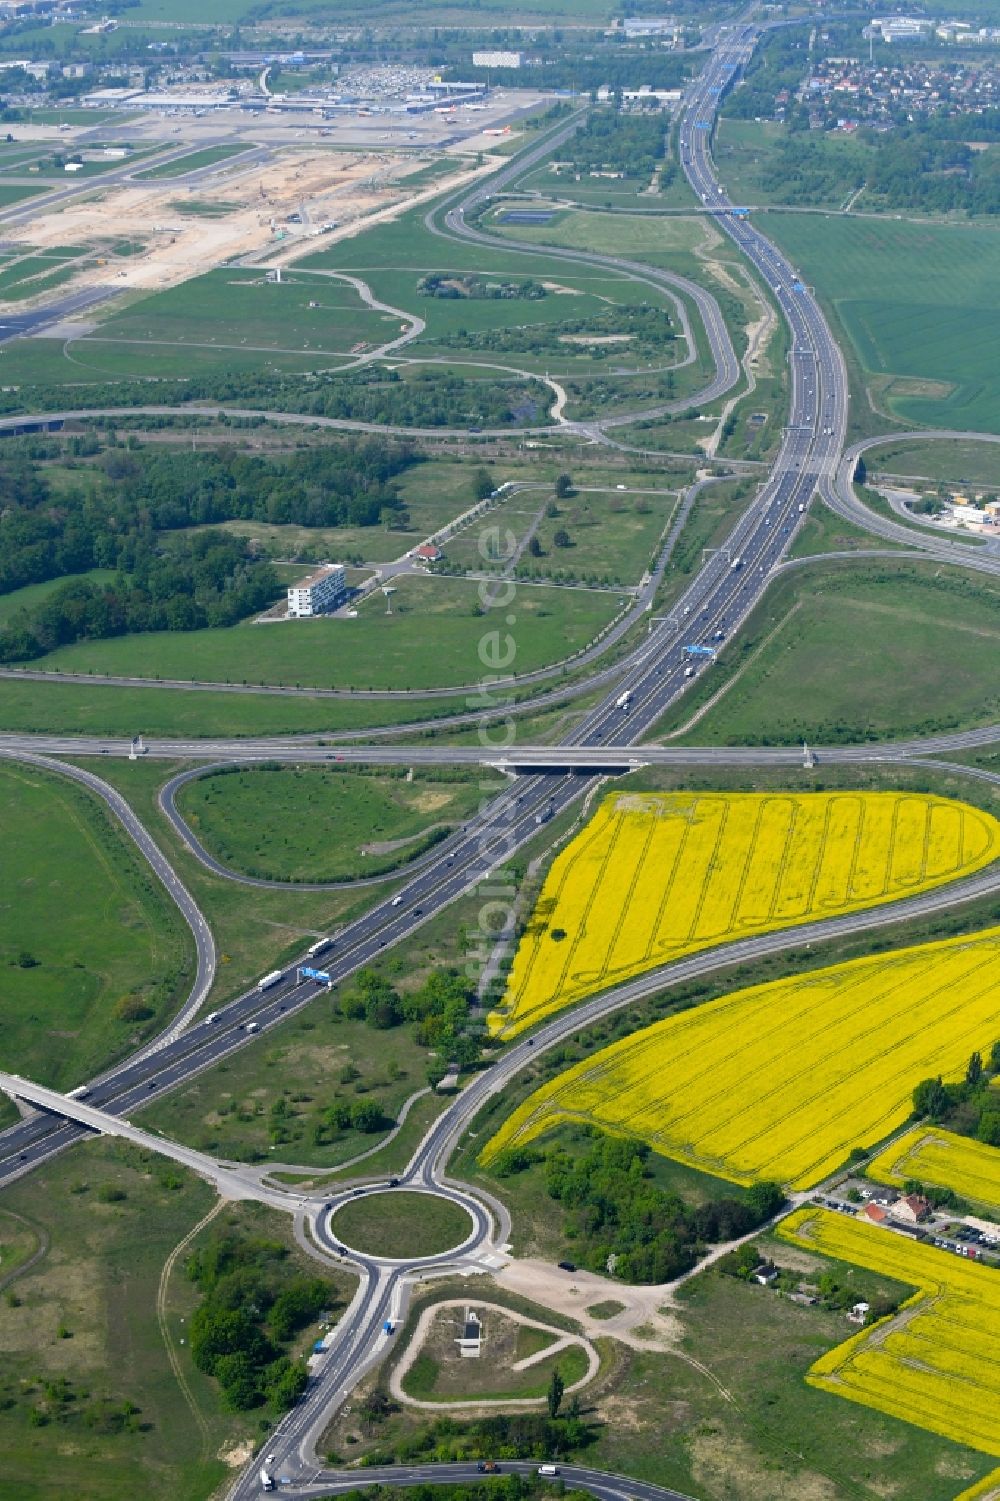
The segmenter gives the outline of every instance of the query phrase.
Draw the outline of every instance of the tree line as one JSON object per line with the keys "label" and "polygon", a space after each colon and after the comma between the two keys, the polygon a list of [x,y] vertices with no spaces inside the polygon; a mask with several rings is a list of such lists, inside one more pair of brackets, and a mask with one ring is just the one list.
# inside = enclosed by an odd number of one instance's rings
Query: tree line
{"label": "tree line", "polygon": [[658,113],[623,114],[617,111],[596,110],[589,115],[584,125],[563,148],[575,171],[581,173],[602,169],[621,172],[628,178],[650,178],[656,164],[664,161],[666,140],[664,122]]}
{"label": "tree line", "polygon": [[4,496],[0,558],[0,593],[96,569],[114,570],[116,577],[105,584],[73,576],[35,608],[20,610],[0,631],[0,661],[28,660],[75,641],[143,632],[230,626],[268,606],[281,591],[276,573],[245,540],[213,529],[164,541],[164,534],[234,519],[317,527],[338,525],[371,526],[390,518],[400,524],[408,520],[395,478],[418,459],[412,445],[371,437],[313,447],[273,460],[229,448],[198,453],[129,445],[100,452],[96,466],[81,471],[81,483],[54,491],[44,468],[20,450],[0,463],[0,491]]}
{"label": "tree line", "polygon": [[[435,342],[445,348],[471,349],[514,354],[559,353],[565,357],[576,354],[592,361],[611,357],[662,356],[666,346],[676,338],[672,320],[666,309],[646,304],[600,309],[588,315],[551,323],[529,324],[509,328],[457,329],[452,333],[437,336]],[[612,344],[586,343],[582,341],[607,335],[620,336]],[[581,341],[575,348],[566,348],[566,341],[574,342]]]}
{"label": "tree line", "polygon": [[436,1053],[428,1072],[429,1081],[434,1085],[445,1075],[449,1062],[461,1067],[472,1067],[479,1061],[483,1045],[482,1023],[473,1021],[470,1010],[474,996],[466,980],[456,969],[440,968],[431,971],[421,985],[413,990],[400,993],[385,976],[370,967],[357,972],[350,987],[335,1001],[338,1013],[349,1019],[362,1020],[378,1030],[386,1030],[408,1023],[412,1025],[416,1042]]}
{"label": "tree line", "polygon": [[949,1129],[959,1134],[974,1137],[990,1146],[1000,1147],[1000,1094],[992,1084],[1000,1075],[1000,1040],[994,1042],[986,1059],[978,1050],[971,1054],[962,1080],[945,1084],[940,1075],[923,1080],[915,1088],[912,1095],[913,1110],[916,1117],[947,1125]]}
{"label": "tree line", "polygon": [[286,1350],[302,1329],[338,1303],[333,1288],[324,1279],[299,1272],[289,1265],[287,1247],[266,1237],[241,1235],[230,1228],[216,1231],[204,1247],[188,1258],[187,1275],[203,1296],[188,1326],[191,1355],[196,1367],[218,1381],[227,1405],[235,1410],[249,1410],[266,1404],[279,1413],[295,1404],[305,1387],[308,1375],[302,1362],[291,1358]]}
{"label": "tree line", "polygon": [[104,639],[120,635],[165,630],[182,631],[234,625],[243,618],[267,607],[279,592],[278,576],[272,566],[253,556],[246,541],[213,529],[180,540],[169,552],[160,553],[151,545],[137,544],[119,564],[120,572],[107,584],[79,578],[66,580],[35,608],[21,608],[0,630],[0,663],[30,660],[82,639]]}
{"label": "tree line", "polygon": [[[377,1387],[355,1408],[363,1433],[379,1442],[363,1457],[366,1465],[425,1462],[445,1463],[485,1457],[496,1461],[558,1459],[579,1451],[594,1441],[597,1430],[582,1417],[579,1400],[575,1396],[556,1418],[542,1412],[498,1413],[463,1422],[449,1416],[437,1418],[412,1432],[379,1441],[380,1429],[399,1409],[385,1391]],[[488,1493],[483,1486],[447,1486],[448,1501],[459,1501],[463,1494],[478,1501],[487,1494],[503,1501],[520,1501],[534,1493],[535,1478],[506,1474],[489,1481]],[[359,1491],[345,1494],[369,1501],[376,1496],[382,1501],[381,1492]],[[417,1501],[423,1491],[434,1493],[435,1486],[409,1487]],[[340,1464],[343,1457],[334,1453],[327,1456],[329,1464]],[[566,1490],[567,1501],[578,1493]]]}
{"label": "tree line", "polygon": [[578,1263],[603,1274],[610,1269],[625,1282],[658,1285],[694,1268],[708,1245],[745,1236],[771,1219],[786,1202],[780,1185],[764,1180],[750,1185],[742,1199],[723,1197],[693,1207],[679,1195],[654,1183],[648,1144],[634,1139],[615,1137],[594,1128],[582,1128],[573,1134],[583,1151],[556,1144],[544,1152],[531,1148],[511,1148],[496,1159],[492,1170],[502,1178],[542,1162],[546,1192],[563,1207],[563,1233]]}
{"label": "tree line", "polygon": [[[295,373],[246,370],[195,376],[183,380],[152,378],[74,386],[73,397],[75,408],[142,406],[153,400],[172,403],[219,403],[342,419],[395,427],[522,426],[538,421],[548,406],[547,390],[538,383],[518,377],[472,380],[440,370],[424,367],[405,380],[397,371],[370,367],[343,378],[332,372]],[[65,388],[40,384],[0,393],[0,412],[62,410],[67,402]],[[526,399],[537,406],[539,414],[524,416]]]}

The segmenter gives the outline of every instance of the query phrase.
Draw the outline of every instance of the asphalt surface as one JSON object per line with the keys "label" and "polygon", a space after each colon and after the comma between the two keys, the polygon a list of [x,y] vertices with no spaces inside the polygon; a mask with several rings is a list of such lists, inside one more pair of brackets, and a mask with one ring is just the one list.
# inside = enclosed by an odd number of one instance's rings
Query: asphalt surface
{"label": "asphalt surface", "polygon": [[[48,212],[77,198],[140,179],[142,174],[215,144],[234,139],[230,136],[207,140],[195,149],[188,143],[163,149],[94,176],[73,179],[60,186],[52,185],[51,190],[0,210],[0,231],[6,226],[30,223],[41,212]],[[120,285],[104,285],[62,294],[29,312],[0,316],[0,345],[13,339],[40,333],[46,328],[70,319],[118,297],[132,289],[124,282]],[[160,179],[160,186],[180,189],[216,175],[225,167],[233,168],[237,159],[231,158],[170,178]],[[238,159],[241,165],[255,164],[272,156],[274,151],[266,146],[249,149]]]}
{"label": "asphalt surface", "polygon": [[1000,575],[1000,539],[985,539],[950,540],[946,534],[921,527],[916,519],[910,524],[895,521],[873,510],[855,492],[853,480],[859,458],[870,450],[902,439],[1000,442],[1000,436],[951,430],[933,430],[878,436],[861,440],[844,451],[832,480],[823,491],[823,498],[838,515],[871,533],[944,561],[982,572]]}
{"label": "asphalt surface", "polygon": [[[587,760],[584,770],[527,774],[446,842],[389,897],[333,936],[314,960],[336,983],[408,935],[468,890],[490,898],[489,876],[512,854],[593,787],[602,755],[617,763],[692,682],[705,658],[685,651],[691,645],[707,650],[738,629],[782,558],[817,487],[832,491],[846,423],[846,382],[842,362],[817,305],[783,257],[729,203],[715,177],[708,148],[717,100],[751,50],[755,34],[748,27],[726,32],[688,96],[679,130],[683,167],[702,200],[767,281],[792,333],[791,416],[773,469],[721,552],[710,556],[666,621],[653,623],[649,635],[624,665],[616,690],[586,715],[565,742],[564,756],[576,750]],[[472,1266],[503,1239],[505,1228],[494,1207],[444,1178],[447,1156],[477,1110],[529,1060],[590,1021],[669,983],[733,963],[942,908],[1000,887],[1000,871],[877,909],[731,944],[645,976],[555,1019],[483,1072],[430,1128],[400,1181],[454,1198],[469,1208],[473,1227],[468,1243],[435,1263]],[[381,1326],[404,1310],[409,1273],[419,1275],[425,1263],[393,1264],[345,1251],[344,1258],[360,1272],[359,1293],[335,1331],[301,1403],[284,1419],[267,1446],[276,1453],[275,1472],[313,1496],[356,1482],[319,1469],[314,1446],[331,1413],[392,1338]],[[154,1048],[94,1081],[87,1102],[121,1116],[224,1058],[310,1001],[317,989],[289,968],[267,989],[250,991],[209,1019],[168,1034]],[[0,1134],[0,1184],[31,1168],[79,1130],[40,1116]],[[670,1497],[668,1491],[573,1466],[563,1475],[603,1496]],[[315,1215],[312,1230],[318,1246],[339,1255],[328,1208]],[[241,1501],[260,1492],[259,1457],[238,1479],[230,1495]],[[476,195],[448,210],[446,225],[466,238],[475,233],[463,221]],[[31,737],[5,737],[4,752],[19,757],[39,742]],[[48,736],[68,754],[93,753],[95,743]],[[711,762],[739,759],[738,753],[706,751]],[[787,750],[756,752],[765,762],[790,756]],[[307,747],[284,743],[285,753],[304,760]],[[201,748],[224,759],[234,749],[223,744]],[[89,784],[107,800],[110,789],[94,776]],[[597,264],[628,266],[612,257],[597,257]],[[408,1483],[405,1471],[392,1470],[394,1483]],[[426,1478],[425,1467],[412,1467],[411,1478]],[[330,752],[314,745],[308,758]],[[874,747],[887,760],[903,758]]]}
{"label": "asphalt surface", "polygon": [[[431,1464],[371,1468],[362,1471],[321,1470],[316,1482],[297,1488],[296,1494],[308,1498],[330,1496],[362,1484],[409,1486],[420,1484],[476,1483],[484,1480],[475,1463]],[[624,1501],[627,1497],[640,1501],[691,1501],[690,1496],[629,1477],[619,1476],[584,1466],[559,1464],[558,1477],[567,1487],[585,1489],[602,1501]],[[539,1462],[503,1461],[496,1466],[501,1475],[514,1474],[527,1477],[537,1474]]]}
{"label": "asphalt surface", "polygon": [[[504,235],[501,243],[504,249],[519,250],[537,258],[542,249],[547,258],[608,268],[671,296],[689,350],[674,368],[681,368],[697,359],[695,338],[682,294],[698,311],[715,373],[702,389],[675,400],[593,422],[567,421],[564,426],[596,437],[609,427],[632,424],[707,403],[731,390],[739,382],[742,372],[718,300],[700,285],[681,275],[618,256],[543,246]],[[497,238],[480,231],[472,221],[495,196],[571,138],[582,123],[582,112],[543,136],[534,146],[512,158],[510,163],[471,192],[465,191],[432,207],[425,216],[425,225],[431,232],[497,249]]]}

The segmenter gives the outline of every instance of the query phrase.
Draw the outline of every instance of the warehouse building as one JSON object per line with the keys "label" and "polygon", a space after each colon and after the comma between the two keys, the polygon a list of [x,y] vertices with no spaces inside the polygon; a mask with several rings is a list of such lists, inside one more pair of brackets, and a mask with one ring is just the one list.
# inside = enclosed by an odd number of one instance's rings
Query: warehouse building
{"label": "warehouse building", "polygon": [[334,564],[324,566],[288,589],[288,603],[287,614],[289,618],[305,618],[327,613],[343,603],[347,595],[346,577],[343,565]]}
{"label": "warehouse building", "polygon": [[484,68],[511,69],[520,69],[524,61],[524,55],[521,51],[499,50],[477,50],[472,53],[472,61],[474,66]]}

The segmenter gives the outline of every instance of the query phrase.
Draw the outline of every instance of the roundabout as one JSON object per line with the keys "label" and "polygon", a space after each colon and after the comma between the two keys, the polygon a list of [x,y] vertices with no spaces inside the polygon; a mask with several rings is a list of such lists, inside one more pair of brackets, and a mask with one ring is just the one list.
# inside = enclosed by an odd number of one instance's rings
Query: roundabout
{"label": "roundabout", "polygon": [[388,1188],[350,1197],[334,1207],[327,1222],[329,1236],[360,1257],[381,1261],[408,1262],[424,1260],[459,1251],[481,1236],[481,1227],[472,1211],[456,1198],[436,1192],[406,1188]]}

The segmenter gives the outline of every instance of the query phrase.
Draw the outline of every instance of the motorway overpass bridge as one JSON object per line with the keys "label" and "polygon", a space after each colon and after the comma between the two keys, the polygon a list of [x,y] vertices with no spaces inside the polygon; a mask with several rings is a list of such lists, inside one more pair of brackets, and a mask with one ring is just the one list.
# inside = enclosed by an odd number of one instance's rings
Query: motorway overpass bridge
{"label": "motorway overpass bridge", "polygon": [[249,1174],[243,1175],[238,1166],[224,1163],[153,1132],[134,1126],[130,1121],[97,1107],[78,1095],[66,1095],[13,1074],[0,1072],[0,1090],[17,1104],[24,1104],[84,1127],[97,1134],[111,1136],[126,1140],[143,1149],[171,1159],[211,1183],[223,1198],[231,1200],[255,1200],[292,1213],[300,1211],[307,1200],[293,1193],[263,1186]]}
{"label": "motorway overpass bridge", "polygon": [[[956,731],[928,738],[843,745],[736,746],[590,743],[567,745],[497,743],[449,744],[432,741],[399,745],[383,743],[330,744],[316,737],[236,740],[164,739],[145,740],[139,753],[150,758],[189,762],[194,769],[224,764],[280,763],[285,764],[326,763],[401,766],[473,765],[487,767],[511,775],[543,772],[622,773],[659,765],[690,766],[810,766],[815,763],[877,763],[967,751],[1000,741],[1000,726],[993,724],[968,731]],[[50,756],[58,758],[135,757],[136,753],[128,739],[40,734],[0,733],[0,756]]]}

